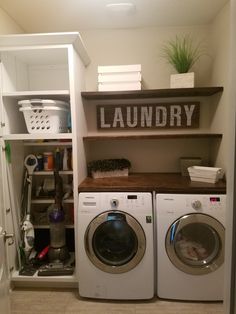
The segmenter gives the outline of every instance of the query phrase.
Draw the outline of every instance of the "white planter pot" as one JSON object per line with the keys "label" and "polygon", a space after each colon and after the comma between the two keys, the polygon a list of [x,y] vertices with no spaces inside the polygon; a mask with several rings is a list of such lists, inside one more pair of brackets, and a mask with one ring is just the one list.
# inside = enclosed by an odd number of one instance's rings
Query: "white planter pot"
{"label": "white planter pot", "polygon": [[194,72],[189,72],[191,73],[176,74],[172,74],[170,80],[170,87],[173,88],[192,88],[194,87],[194,83],[195,77]]}

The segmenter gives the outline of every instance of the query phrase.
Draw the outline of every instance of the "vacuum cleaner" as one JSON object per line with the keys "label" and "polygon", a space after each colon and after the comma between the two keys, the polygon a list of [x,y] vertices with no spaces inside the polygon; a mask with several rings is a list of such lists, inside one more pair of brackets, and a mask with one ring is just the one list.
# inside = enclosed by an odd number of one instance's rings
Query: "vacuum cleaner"
{"label": "vacuum cleaner", "polygon": [[65,215],[62,204],[63,192],[63,182],[57,169],[54,171],[55,189],[55,203],[51,205],[48,209],[48,213],[50,234],[50,243],[49,247],[48,252],[49,263],[45,265],[40,267],[38,272],[38,276],[48,276],[71,275],[74,271],[74,266],[73,268],[74,261],[70,254],[66,245],[65,222]]}

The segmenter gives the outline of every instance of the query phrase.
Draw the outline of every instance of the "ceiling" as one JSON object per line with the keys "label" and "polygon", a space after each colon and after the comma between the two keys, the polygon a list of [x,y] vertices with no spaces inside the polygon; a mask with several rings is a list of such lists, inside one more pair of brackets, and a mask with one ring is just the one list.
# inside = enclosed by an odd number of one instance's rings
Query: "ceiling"
{"label": "ceiling", "polygon": [[[90,29],[147,27],[152,26],[180,26],[199,25],[211,23],[212,20],[222,8],[229,0],[119,0],[26,0],[0,0],[0,6],[24,31],[29,33],[40,32],[75,31]],[[130,2],[134,4],[134,8],[128,12],[124,11],[109,11],[106,6],[109,3],[118,3]]]}

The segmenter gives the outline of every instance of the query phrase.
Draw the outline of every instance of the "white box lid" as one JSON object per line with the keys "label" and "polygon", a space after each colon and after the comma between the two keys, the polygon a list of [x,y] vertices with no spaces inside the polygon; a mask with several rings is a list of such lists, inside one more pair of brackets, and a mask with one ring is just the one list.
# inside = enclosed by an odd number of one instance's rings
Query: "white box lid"
{"label": "white box lid", "polygon": [[141,64],[133,64],[131,65],[121,65],[103,66],[98,66],[98,73],[108,73],[125,72],[141,72]]}

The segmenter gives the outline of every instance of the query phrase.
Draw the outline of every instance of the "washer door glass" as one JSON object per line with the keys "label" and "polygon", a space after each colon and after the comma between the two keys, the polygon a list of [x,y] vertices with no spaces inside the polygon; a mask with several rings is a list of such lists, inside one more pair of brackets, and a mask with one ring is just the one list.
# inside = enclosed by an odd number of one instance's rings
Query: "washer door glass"
{"label": "washer door glass", "polygon": [[97,216],[90,224],[87,229],[85,236],[85,246],[87,254],[93,264],[100,269],[106,272],[113,273],[121,273],[129,271],[137,265],[141,260],[145,252],[146,244],[145,234],[141,226],[135,218],[126,213],[118,211],[109,211]]}
{"label": "washer door glass", "polygon": [[224,261],[224,243],[225,231],[222,224],[211,216],[203,214],[189,214],[181,217],[170,226],[166,238],[166,251],[172,263],[179,269],[186,273],[197,275],[209,273],[216,270]]}

